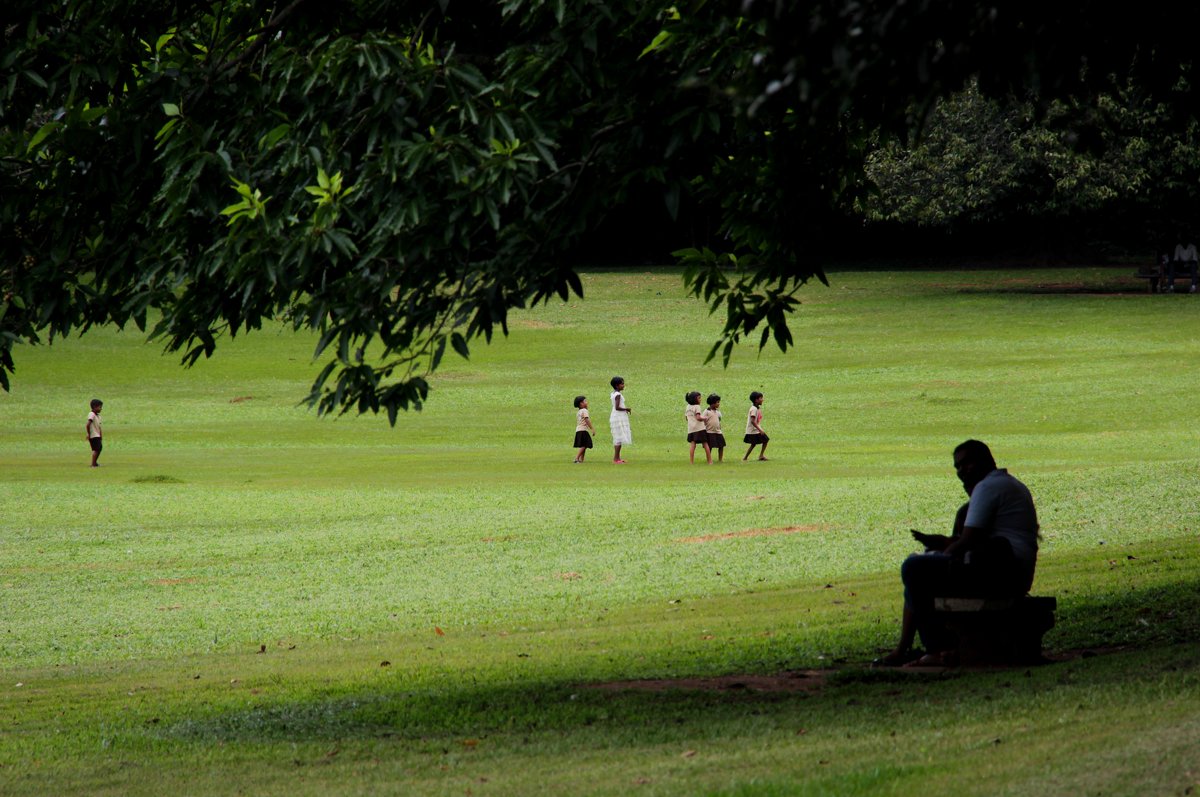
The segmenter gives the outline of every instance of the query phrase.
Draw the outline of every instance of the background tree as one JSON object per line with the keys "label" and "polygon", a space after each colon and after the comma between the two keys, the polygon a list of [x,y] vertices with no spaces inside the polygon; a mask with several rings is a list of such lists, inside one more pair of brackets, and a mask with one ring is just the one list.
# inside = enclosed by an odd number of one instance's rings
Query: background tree
{"label": "background tree", "polygon": [[868,220],[906,223],[958,232],[993,226],[1043,233],[1032,246],[1055,245],[1075,237],[1150,248],[1196,223],[1200,208],[1190,189],[1200,180],[1200,159],[1194,119],[1173,119],[1171,105],[1141,96],[1133,87],[1098,95],[1086,104],[1078,99],[1057,100],[1040,109],[1031,102],[984,97],[973,81],[962,91],[939,100],[919,136],[910,145],[894,139],[868,153],[866,172],[872,189],[863,208]]}
{"label": "background tree", "polygon": [[329,356],[308,397],[322,411],[377,411],[419,406],[447,346],[467,357],[471,339],[505,329],[508,310],[582,290],[566,256],[574,240],[635,188],[654,182],[678,198],[679,183],[667,187],[662,157],[680,138],[663,119],[677,117],[669,74],[645,48],[659,29],[658,10],[629,2],[554,3],[463,4],[386,2],[269,4],[245,3],[177,3],[148,10],[115,1],[20,4],[5,19],[2,147],[0,377],[7,388],[13,345],[110,321],[149,330],[189,364],[214,352],[218,340],[281,318],[320,333],[315,356]]}

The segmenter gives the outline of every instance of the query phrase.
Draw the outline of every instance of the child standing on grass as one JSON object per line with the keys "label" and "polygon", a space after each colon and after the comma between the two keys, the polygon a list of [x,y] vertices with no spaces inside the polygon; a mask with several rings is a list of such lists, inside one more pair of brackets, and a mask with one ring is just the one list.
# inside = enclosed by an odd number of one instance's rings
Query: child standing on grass
{"label": "child standing on grass", "polygon": [[98,459],[102,450],[102,430],[101,415],[103,403],[100,399],[92,399],[90,403],[90,410],[85,427],[85,438],[89,443],[92,452],[91,459],[91,467],[99,467]]}
{"label": "child standing on grass", "polygon": [[721,425],[722,414],[719,410],[721,398],[718,394],[710,394],[707,399],[708,409],[701,416],[704,422],[707,439],[706,446],[709,456],[709,465],[712,461],[711,450],[715,449],[718,453],[718,463],[723,462],[724,449],[726,445]]}
{"label": "child standing on grass", "polygon": [[747,461],[755,447],[761,444],[760,454],[758,458],[761,461],[767,461],[765,454],[769,438],[762,427],[763,412],[761,408],[764,398],[762,392],[752,391],[749,396],[751,404],[749,411],[744,442],[749,443],[749,448],[742,461]]}
{"label": "child standing on grass", "polygon": [[577,410],[577,421],[575,433],[574,445],[578,450],[573,463],[579,464],[584,462],[586,451],[593,447],[592,436],[595,430],[590,419],[588,408],[588,403],[585,396],[581,395],[574,398],[574,406]]}
{"label": "child standing on grass", "polygon": [[686,405],[684,414],[687,425],[687,440],[690,444],[689,456],[690,462],[694,464],[695,449],[698,443],[703,446],[708,463],[711,464],[711,452],[705,429],[705,425],[702,415],[702,409],[700,405],[700,391],[693,391],[685,394]]}
{"label": "child standing on grass", "polygon": [[613,436],[614,452],[613,464],[625,464],[625,460],[621,459],[621,449],[623,445],[632,444],[632,439],[629,418],[632,410],[625,404],[622,392],[625,387],[625,380],[619,376],[614,376],[610,381],[613,391],[610,397],[610,428]]}

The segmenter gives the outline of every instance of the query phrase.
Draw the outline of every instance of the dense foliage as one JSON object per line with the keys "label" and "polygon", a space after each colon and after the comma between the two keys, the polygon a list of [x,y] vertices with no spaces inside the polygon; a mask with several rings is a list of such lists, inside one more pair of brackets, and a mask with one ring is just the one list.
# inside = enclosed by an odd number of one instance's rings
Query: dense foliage
{"label": "dense foliage", "polygon": [[396,411],[419,406],[428,393],[426,378],[449,347],[465,357],[473,340],[505,329],[508,310],[581,290],[570,261],[574,242],[630,197],[656,193],[673,213],[685,199],[717,215],[723,251],[683,250],[690,290],[727,314],[725,333],[712,350],[728,358],[735,343],[759,328],[785,348],[793,342],[786,322],[801,284],[821,275],[821,256],[846,211],[862,204],[866,148],[879,138],[917,128],[932,101],[960,89],[973,74],[988,96],[1016,90],[1091,100],[1098,85],[1131,80],[1149,97],[1170,89],[1179,108],[1190,102],[1182,28],[1152,9],[1134,19],[1091,2],[1054,7],[872,2],[637,2],[633,0],[506,0],[497,4],[406,0],[130,3],[119,0],[16,0],[0,12],[0,381],[7,389],[16,346],[110,322],[148,329],[189,363],[213,353],[218,340],[281,317],[318,332],[321,367],[308,398],[322,411]]}
{"label": "dense foliage", "polygon": [[972,81],[964,90],[939,100],[918,136],[910,145],[893,139],[867,153],[867,177],[875,190],[863,204],[867,218],[956,229],[978,225],[1037,221],[1070,225],[1090,216],[1101,222],[1119,215],[1143,226],[1147,239],[1192,226],[1198,206],[1191,190],[1200,178],[1200,132],[1193,118],[1177,119],[1170,104],[1142,96],[1130,87],[1100,94],[1087,104],[1077,99],[1057,100],[1040,109],[1030,100],[985,97]]}

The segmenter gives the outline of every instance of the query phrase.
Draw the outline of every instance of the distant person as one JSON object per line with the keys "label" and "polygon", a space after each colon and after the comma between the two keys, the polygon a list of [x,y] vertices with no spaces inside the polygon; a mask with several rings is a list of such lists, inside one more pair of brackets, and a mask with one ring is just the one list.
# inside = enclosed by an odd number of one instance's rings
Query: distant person
{"label": "distant person", "polygon": [[1176,270],[1180,268],[1186,269],[1191,278],[1190,293],[1196,293],[1198,285],[1198,275],[1200,275],[1200,257],[1198,257],[1197,247],[1188,236],[1180,235],[1171,260],[1166,264],[1166,280],[1162,291],[1167,292],[1173,292]]}
{"label": "distant person", "polygon": [[574,406],[577,410],[577,419],[574,442],[574,447],[578,450],[573,463],[584,463],[586,451],[594,447],[592,438],[595,431],[591,421],[586,397],[581,395],[574,398]]}
{"label": "distant person", "polygon": [[715,449],[718,453],[718,463],[723,462],[724,449],[726,444],[721,425],[722,414],[719,409],[721,398],[718,394],[710,394],[707,398],[708,409],[702,415],[705,426],[705,431],[707,439],[707,447],[709,451],[709,463],[712,464],[711,451]]}
{"label": "distant person", "polygon": [[758,391],[754,391],[749,394],[750,403],[744,439],[750,446],[742,460],[747,462],[755,447],[761,445],[758,461],[767,461],[765,454],[769,438],[762,426],[763,413],[761,408],[764,400],[764,394]]}
{"label": "distant person", "polygon": [[98,460],[102,451],[102,426],[101,415],[103,403],[100,399],[92,399],[90,403],[90,410],[85,427],[85,438],[91,447],[91,467],[99,467]]}
{"label": "distant person", "polygon": [[712,462],[711,451],[700,401],[701,393],[697,391],[692,391],[685,394],[685,408],[684,415],[687,427],[687,440],[690,444],[689,453],[690,462],[694,465],[695,450],[697,445],[701,445],[705,453],[708,464]]}
{"label": "distant person", "polygon": [[610,381],[613,391],[610,397],[611,410],[610,415],[610,427],[613,439],[614,449],[614,464],[625,464],[625,460],[621,459],[621,450],[623,446],[632,443],[632,438],[629,417],[632,411],[624,402],[623,391],[625,387],[625,380],[619,376],[614,376]]}
{"label": "distant person", "polygon": [[896,648],[878,663],[892,666],[913,661],[912,642],[918,633],[927,653],[913,662],[924,665],[954,664],[957,640],[939,619],[934,610],[934,598],[967,596],[1007,598],[1024,596],[1032,586],[1038,549],[1038,520],[1032,496],[1025,485],[996,464],[988,446],[977,440],[967,440],[954,450],[955,470],[970,500],[961,508],[951,536],[929,535],[913,530],[913,537],[927,548],[926,553],[910,555],[900,568],[904,586],[904,611],[900,640]]}

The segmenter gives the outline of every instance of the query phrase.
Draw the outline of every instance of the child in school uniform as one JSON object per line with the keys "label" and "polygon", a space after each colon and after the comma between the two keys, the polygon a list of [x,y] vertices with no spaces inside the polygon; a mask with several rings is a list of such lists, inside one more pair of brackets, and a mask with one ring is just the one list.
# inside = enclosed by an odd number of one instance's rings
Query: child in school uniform
{"label": "child in school uniform", "polygon": [[575,432],[574,445],[577,451],[574,463],[583,463],[587,449],[593,448],[592,435],[595,431],[590,418],[586,396],[581,395],[574,398],[574,406],[577,410],[577,422]]}
{"label": "child in school uniform", "polygon": [[703,447],[708,463],[711,464],[711,450],[707,439],[700,401],[700,391],[692,391],[685,394],[686,405],[684,414],[687,425],[687,440],[690,444],[689,456],[690,462],[694,464],[695,449],[698,443]]}
{"label": "child in school uniform", "polygon": [[103,402],[97,398],[90,401],[90,410],[85,427],[85,436],[91,448],[91,467],[99,467],[98,459],[102,451],[102,428],[101,415]]}
{"label": "child in school uniform", "polygon": [[610,429],[612,433],[614,448],[614,464],[625,464],[625,460],[621,459],[621,447],[632,443],[632,438],[629,417],[632,411],[624,402],[623,391],[625,387],[625,380],[619,376],[615,376],[609,381],[614,390],[610,396]]}
{"label": "child in school uniform", "polygon": [[718,394],[710,394],[707,398],[708,409],[701,416],[705,424],[705,431],[707,438],[706,448],[709,452],[709,461],[711,465],[711,450],[715,449],[718,453],[718,463],[723,462],[724,449],[726,444],[721,425],[722,414],[719,410],[721,398]]}
{"label": "child in school uniform", "polygon": [[761,409],[764,397],[760,391],[752,391],[749,396],[751,404],[749,410],[744,441],[749,444],[749,448],[742,461],[747,461],[755,447],[761,444],[760,454],[758,458],[761,461],[766,461],[765,453],[769,439],[762,426],[763,413]]}

